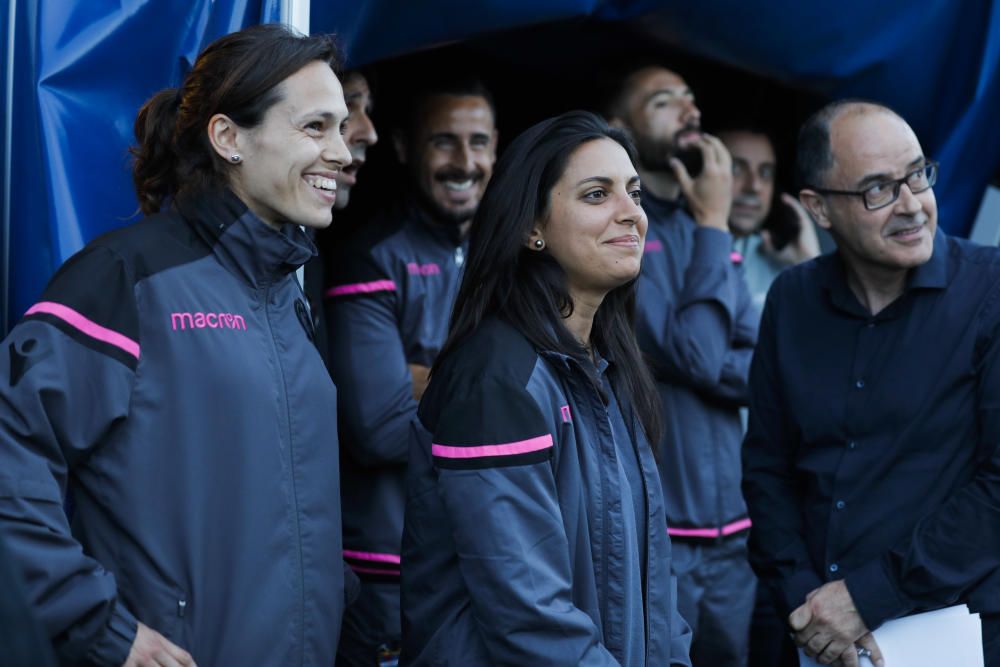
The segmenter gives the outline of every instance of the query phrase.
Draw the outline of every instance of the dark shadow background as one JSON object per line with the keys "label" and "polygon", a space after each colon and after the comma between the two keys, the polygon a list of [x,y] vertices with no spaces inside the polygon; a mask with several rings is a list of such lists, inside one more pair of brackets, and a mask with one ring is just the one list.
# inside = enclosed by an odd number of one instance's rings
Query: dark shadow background
{"label": "dark shadow background", "polygon": [[610,75],[630,65],[656,61],[682,75],[694,91],[704,127],[709,132],[736,125],[746,125],[765,130],[773,140],[778,158],[778,189],[791,190],[795,135],[802,121],[825,102],[823,98],[744,71],[664,47],[643,34],[641,26],[582,19],[490,34],[479,38],[379,62],[363,68],[374,90],[374,120],[380,141],[370,151],[347,210],[335,214],[334,225],[320,236],[321,247],[339,243],[366,223],[377,209],[404,190],[405,175],[396,160],[392,145],[392,130],[406,113],[411,95],[430,79],[474,75],[483,80],[496,99],[500,153],[513,138],[539,120],[577,108],[600,111]]}

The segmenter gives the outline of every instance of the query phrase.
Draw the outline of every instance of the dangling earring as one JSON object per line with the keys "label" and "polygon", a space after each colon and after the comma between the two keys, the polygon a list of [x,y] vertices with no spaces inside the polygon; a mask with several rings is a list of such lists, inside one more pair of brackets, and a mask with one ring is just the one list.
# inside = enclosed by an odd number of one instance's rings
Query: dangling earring
{"label": "dangling earring", "polygon": [[545,244],[544,240],[540,239],[536,239],[534,242],[534,246],[537,250],[541,250],[544,248]]}
{"label": "dangling earring", "polygon": [[236,164],[240,163],[242,159],[242,157],[238,154],[235,154],[231,155],[229,159],[230,159],[231,163]]}

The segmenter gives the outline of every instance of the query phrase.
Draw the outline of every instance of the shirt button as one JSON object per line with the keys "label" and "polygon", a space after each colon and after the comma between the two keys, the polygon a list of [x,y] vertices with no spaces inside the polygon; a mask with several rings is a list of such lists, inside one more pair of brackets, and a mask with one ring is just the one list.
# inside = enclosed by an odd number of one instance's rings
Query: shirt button
{"label": "shirt button", "polygon": [[858,379],[855,384],[858,389],[862,389],[865,385],[865,381],[862,379]]}
{"label": "shirt button", "polygon": [[846,505],[845,501],[840,500],[836,501],[835,506],[837,510],[843,510]]}
{"label": "shirt button", "polygon": [[852,450],[856,449],[856,442],[852,441],[851,440],[848,444],[848,448]]}
{"label": "shirt button", "polygon": [[838,564],[834,563],[833,563],[828,568],[831,573],[836,573],[839,569],[839,568]]}
{"label": "shirt button", "polygon": [[870,322],[867,324],[867,328],[872,329],[873,327],[874,329],[876,325],[874,322]]}

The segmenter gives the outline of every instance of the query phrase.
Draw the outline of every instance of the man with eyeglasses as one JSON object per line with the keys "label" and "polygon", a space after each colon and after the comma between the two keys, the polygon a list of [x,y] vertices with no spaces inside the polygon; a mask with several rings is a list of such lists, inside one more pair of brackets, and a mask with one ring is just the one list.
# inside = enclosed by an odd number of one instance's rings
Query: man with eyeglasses
{"label": "man with eyeglasses", "polygon": [[839,251],[782,272],[768,294],[751,375],[750,427],[744,443],[744,490],[754,527],[750,539],[752,565],[787,617],[795,642],[822,663],[856,667],[863,652],[878,666],[882,656],[869,631],[894,618],[959,603],[981,613],[987,667],[1000,664],[1000,251],[947,236],[938,229],[934,186],[938,165],[926,157],[907,122],[883,105],[842,100],[828,105],[808,120],[800,131],[797,159],[801,202],[834,237]]}

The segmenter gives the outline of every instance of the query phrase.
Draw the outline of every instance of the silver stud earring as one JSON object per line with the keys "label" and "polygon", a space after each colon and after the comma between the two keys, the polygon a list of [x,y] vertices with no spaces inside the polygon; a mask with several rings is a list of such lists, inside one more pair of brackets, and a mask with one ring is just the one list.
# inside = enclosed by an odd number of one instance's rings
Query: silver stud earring
{"label": "silver stud earring", "polygon": [[229,159],[230,159],[231,163],[236,164],[240,163],[242,159],[241,155],[237,154],[232,154],[234,155],[231,155]]}
{"label": "silver stud earring", "polygon": [[534,247],[538,250],[540,250],[544,248],[545,244],[544,240],[540,239],[536,239],[534,242]]}

